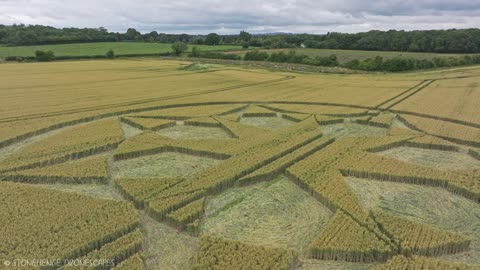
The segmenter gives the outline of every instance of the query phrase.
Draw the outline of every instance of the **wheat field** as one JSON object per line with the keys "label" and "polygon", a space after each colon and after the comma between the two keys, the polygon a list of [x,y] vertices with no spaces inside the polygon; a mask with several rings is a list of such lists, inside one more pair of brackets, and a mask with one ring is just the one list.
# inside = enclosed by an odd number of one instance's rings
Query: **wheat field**
{"label": "wheat field", "polygon": [[[203,69],[190,69],[191,62],[150,58],[130,58],[115,60],[62,61],[49,63],[9,63],[0,65],[0,191],[0,260],[5,266],[25,260],[47,260],[49,269],[80,269],[68,264],[76,259],[109,260],[110,266],[93,266],[87,269],[480,269],[480,149],[480,68],[475,66],[414,73],[380,74],[321,74],[266,70],[257,68],[215,64]],[[31,264],[31,269],[44,269]]]}

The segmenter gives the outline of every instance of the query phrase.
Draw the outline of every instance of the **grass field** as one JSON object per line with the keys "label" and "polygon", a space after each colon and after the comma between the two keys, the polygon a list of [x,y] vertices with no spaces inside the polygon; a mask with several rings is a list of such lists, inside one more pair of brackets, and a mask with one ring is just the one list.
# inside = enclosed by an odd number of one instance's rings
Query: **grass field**
{"label": "grass field", "polygon": [[[277,52],[282,51],[287,52],[293,50],[299,54],[306,55],[310,57],[314,58],[318,56],[323,57],[327,57],[331,55],[336,55],[339,63],[345,63],[355,59],[364,60],[368,58],[374,58],[379,55],[385,59],[389,59],[398,56],[411,57],[419,59],[426,59],[430,60],[434,57],[442,57],[459,56],[462,54],[452,54],[430,53],[402,52],[380,51],[372,51],[350,50],[319,49],[304,48],[300,49],[298,48],[296,49],[269,49],[261,50],[259,51],[272,52]],[[232,51],[226,53],[239,54],[244,55],[247,51],[238,50],[240,51]]]}
{"label": "grass field", "polygon": [[[9,56],[19,56],[23,57],[30,56],[34,56],[35,50],[53,51],[56,56],[87,56],[104,55],[110,49],[114,50],[115,54],[120,56],[122,55],[155,54],[171,52],[171,44],[143,42],[100,42],[96,43],[82,43],[66,44],[44,45],[22,46],[0,46],[0,59]],[[241,48],[241,46],[220,45],[216,46],[202,45],[194,45],[202,51],[221,51],[236,50]],[[194,46],[189,46],[190,50]]]}
{"label": "grass field", "polygon": [[[328,74],[293,72],[218,64],[203,66],[184,61],[149,58],[124,59],[0,64],[0,217],[0,264],[20,258],[73,259],[98,258],[115,260],[115,269],[135,263],[135,269],[380,269],[386,266],[404,270],[402,262],[409,260],[418,270],[427,263],[449,269],[473,269],[480,267],[480,107],[479,66],[402,74]],[[53,268],[65,269],[63,263]]]}

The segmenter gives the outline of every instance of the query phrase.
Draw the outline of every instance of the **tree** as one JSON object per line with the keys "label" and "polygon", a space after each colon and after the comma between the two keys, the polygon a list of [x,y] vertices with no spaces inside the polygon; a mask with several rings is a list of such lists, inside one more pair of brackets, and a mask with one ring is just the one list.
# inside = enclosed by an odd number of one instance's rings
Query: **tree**
{"label": "tree", "polygon": [[108,59],[113,59],[115,56],[114,51],[111,49],[107,51],[106,56]]}
{"label": "tree", "polygon": [[144,39],[148,41],[156,41],[158,38],[159,34],[155,31],[151,31],[151,32],[144,35]]}
{"label": "tree", "polygon": [[127,40],[137,40],[142,37],[140,32],[137,31],[137,30],[133,28],[129,28],[126,33],[125,36]]}
{"label": "tree", "polygon": [[187,51],[188,47],[187,44],[186,44],[182,42],[175,42],[171,47],[175,55],[179,55],[186,51]]}
{"label": "tree", "polygon": [[342,65],[345,67],[352,69],[359,69],[360,67],[360,60],[358,59],[354,59]]}
{"label": "tree", "polygon": [[383,64],[383,69],[387,71],[394,72],[410,70],[413,70],[415,67],[415,60],[414,58],[400,57],[399,56],[386,60]]}
{"label": "tree", "polygon": [[178,38],[180,42],[189,42],[190,40],[190,36],[187,34],[180,34]]}
{"label": "tree", "polygon": [[245,31],[241,31],[239,35],[239,39],[245,42],[249,42],[252,38],[252,35],[249,33]]}
{"label": "tree", "polygon": [[195,45],[192,49],[191,53],[191,57],[199,57],[200,55],[200,49],[196,46]]}
{"label": "tree", "polygon": [[244,57],[244,60],[255,61],[264,61],[268,59],[269,57],[268,53],[264,52],[261,52],[257,50],[253,51],[251,51],[246,53]]}
{"label": "tree", "polygon": [[35,51],[35,56],[37,61],[45,62],[47,61],[51,61],[55,60],[55,56],[53,52],[51,51],[46,51],[39,50]]}
{"label": "tree", "polygon": [[218,45],[220,42],[220,36],[217,34],[215,33],[211,33],[207,35],[205,42],[208,45]]}

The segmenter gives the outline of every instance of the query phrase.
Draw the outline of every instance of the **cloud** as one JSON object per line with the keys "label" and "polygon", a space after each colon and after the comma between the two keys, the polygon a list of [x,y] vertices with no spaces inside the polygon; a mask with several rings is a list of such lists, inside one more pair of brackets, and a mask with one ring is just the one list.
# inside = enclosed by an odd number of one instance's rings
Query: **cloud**
{"label": "cloud", "polygon": [[172,33],[201,33],[217,32],[223,34],[234,33],[245,30],[257,33],[264,32],[295,32],[324,33],[332,31],[347,32],[356,32],[376,29],[383,30],[396,29],[401,30],[459,28],[469,28],[480,27],[480,0],[395,0],[373,1],[347,0],[266,0],[262,1],[246,0],[232,0],[228,1],[214,0],[180,0],[176,1],[154,0],[20,0],[0,0],[0,24],[10,24],[17,23],[50,25],[56,27],[105,27],[110,30],[124,32],[128,27],[133,27],[142,32],[154,31]]}

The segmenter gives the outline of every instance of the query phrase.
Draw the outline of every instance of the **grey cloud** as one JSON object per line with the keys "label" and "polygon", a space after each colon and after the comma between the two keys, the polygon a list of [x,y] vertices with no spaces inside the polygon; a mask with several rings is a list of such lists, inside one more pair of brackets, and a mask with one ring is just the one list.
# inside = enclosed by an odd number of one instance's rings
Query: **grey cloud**
{"label": "grey cloud", "polygon": [[0,0],[0,24],[10,24],[15,23],[51,25],[57,27],[105,27],[110,30],[123,32],[129,27],[134,27],[143,32],[154,31],[180,33],[206,33],[210,32],[229,33],[236,33],[242,29],[253,32],[297,32],[324,33],[330,31],[350,32],[367,31],[373,29],[387,30],[392,29],[431,29],[480,27],[480,0],[458,0],[454,1],[440,0],[395,0],[373,1],[345,0],[325,0],[321,1],[307,0],[266,0],[262,1],[248,0],[194,0],[167,1],[163,0],[81,0]]}

